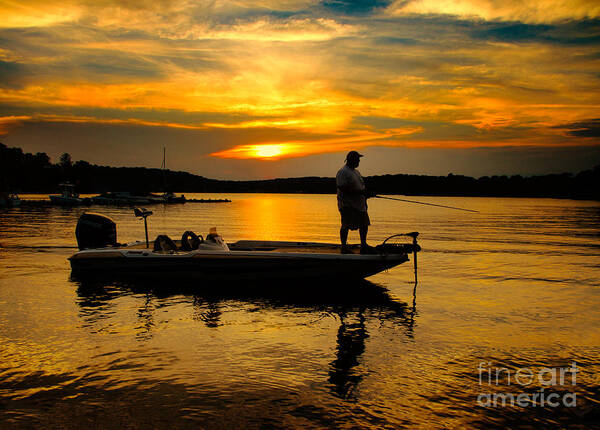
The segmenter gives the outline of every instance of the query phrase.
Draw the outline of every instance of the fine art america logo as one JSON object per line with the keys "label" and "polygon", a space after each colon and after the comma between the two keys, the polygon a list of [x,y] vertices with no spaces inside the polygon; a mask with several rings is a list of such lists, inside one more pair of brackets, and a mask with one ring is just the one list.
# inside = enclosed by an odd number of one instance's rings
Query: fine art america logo
{"label": "fine art america logo", "polygon": [[[578,371],[576,363],[572,362],[570,367],[543,368],[536,370],[525,368],[510,369],[502,367],[492,367],[491,362],[480,362],[478,369],[480,387],[505,387],[512,392],[482,392],[477,397],[477,405],[485,407],[501,407],[508,406],[531,407],[576,407],[576,393],[568,390],[573,390],[576,384],[576,375]],[[542,388],[531,393],[530,389],[526,392],[513,389],[519,387],[524,390],[529,386],[540,384]]]}

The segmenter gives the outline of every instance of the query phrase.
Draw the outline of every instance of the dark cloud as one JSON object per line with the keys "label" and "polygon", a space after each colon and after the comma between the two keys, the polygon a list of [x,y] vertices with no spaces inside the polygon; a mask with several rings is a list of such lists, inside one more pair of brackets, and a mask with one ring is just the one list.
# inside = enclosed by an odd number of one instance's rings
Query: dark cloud
{"label": "dark cloud", "polygon": [[57,58],[52,64],[38,64],[26,62],[31,60],[26,60],[22,63],[8,63],[5,67],[0,63],[0,86],[8,86],[14,88],[20,88],[32,82],[47,80],[74,82],[80,81],[109,83],[133,81],[137,82],[159,78],[163,76],[163,72],[152,62],[145,61],[130,56],[113,53],[111,55],[78,55],[74,54]]}
{"label": "dark cloud", "polygon": [[24,72],[24,68],[21,64],[14,62],[8,62],[0,60],[0,88],[17,88],[21,87],[20,79]]}
{"label": "dark cloud", "polygon": [[121,29],[111,30],[110,35],[111,39],[116,40],[126,41],[133,40],[155,40],[157,36],[152,35],[145,31],[139,30],[124,29],[120,28]]}
{"label": "dark cloud", "polygon": [[[219,14],[212,15],[208,20],[212,25],[234,25],[247,22],[252,22],[261,19],[278,20],[285,21],[294,18],[302,18],[314,15],[310,10],[289,11],[275,10],[264,8],[248,8],[244,9],[234,9],[220,12]],[[195,20],[201,22],[207,20],[203,10],[198,10],[195,14]]]}
{"label": "dark cloud", "polygon": [[[123,110],[115,108],[76,107],[70,106],[46,106],[43,111],[44,115],[60,117],[88,117],[95,118],[99,120],[114,120],[132,118],[142,121],[161,123],[174,123],[182,125],[197,126],[204,123],[215,123],[233,125],[244,122],[256,120],[275,119],[274,117],[257,116],[238,113],[208,112],[183,112],[179,110],[155,109],[127,109],[127,115],[123,115]],[[31,108],[28,106],[17,106],[7,103],[0,103],[0,117],[16,115],[25,116],[31,115]]]}
{"label": "dark cloud", "polygon": [[349,15],[362,15],[371,13],[378,9],[380,9],[388,6],[392,2],[389,0],[325,0],[321,3],[326,9],[337,13]]}
{"label": "dark cloud", "polygon": [[533,128],[522,126],[511,126],[497,127],[485,131],[477,130],[473,125],[454,123],[446,121],[426,120],[417,121],[398,118],[369,116],[353,117],[353,125],[367,125],[376,130],[383,130],[398,129],[414,127],[419,127],[423,130],[409,136],[410,141],[441,141],[464,140],[472,139],[475,135],[483,145],[488,142],[519,140],[519,137],[524,135]]}
{"label": "dark cloud", "polygon": [[530,42],[570,45],[592,45],[600,43],[600,20],[586,20],[582,21],[572,21],[553,25],[514,23],[474,22],[472,31],[470,33],[471,37],[478,39],[515,43],[532,43]]}
{"label": "dark cloud", "polygon": [[420,42],[416,39],[412,38],[390,37],[378,37],[373,39],[377,46],[386,45],[415,45]]}
{"label": "dark cloud", "polygon": [[543,40],[547,41],[549,37],[548,33],[552,28],[552,26],[544,25],[535,25],[516,23],[517,24],[499,25],[497,27],[474,31],[473,34],[475,38],[479,38],[510,42],[526,42]]}
{"label": "dark cloud", "polygon": [[559,129],[566,129],[568,135],[576,137],[600,137],[600,118],[595,118],[582,121],[561,125],[553,127]]}
{"label": "dark cloud", "polygon": [[411,126],[422,126],[424,121],[412,121],[399,118],[386,117],[374,116],[358,116],[353,118],[353,123],[358,124],[367,125],[376,129],[390,129]]}
{"label": "dark cloud", "polygon": [[104,81],[109,77],[114,77],[121,81],[131,78],[143,79],[158,78],[164,74],[152,63],[128,56],[114,55],[114,52],[112,57],[107,55],[79,58],[78,63],[72,64],[70,72],[72,76],[77,74],[76,68],[88,79],[93,78],[101,79]]}

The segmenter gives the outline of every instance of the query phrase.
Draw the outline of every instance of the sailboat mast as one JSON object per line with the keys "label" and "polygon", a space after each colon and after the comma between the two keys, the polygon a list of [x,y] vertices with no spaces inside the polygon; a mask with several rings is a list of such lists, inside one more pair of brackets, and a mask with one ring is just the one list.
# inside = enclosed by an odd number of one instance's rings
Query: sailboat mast
{"label": "sailboat mast", "polygon": [[163,147],[163,159],[161,167],[162,171],[163,193],[164,192],[166,192],[166,147]]}

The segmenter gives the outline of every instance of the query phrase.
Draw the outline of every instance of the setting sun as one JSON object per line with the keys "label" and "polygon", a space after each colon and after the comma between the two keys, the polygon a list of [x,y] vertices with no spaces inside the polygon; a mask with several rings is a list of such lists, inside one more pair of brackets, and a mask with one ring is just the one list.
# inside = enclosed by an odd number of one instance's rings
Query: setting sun
{"label": "setting sun", "polygon": [[273,144],[269,145],[255,145],[252,149],[252,153],[253,151],[255,157],[264,158],[273,158],[281,155],[285,153],[285,145],[279,144]]}
{"label": "setting sun", "polygon": [[265,144],[254,144],[240,145],[227,150],[211,154],[213,156],[224,158],[250,159],[276,160],[282,157],[294,156],[299,150],[298,145],[287,143],[269,143]]}

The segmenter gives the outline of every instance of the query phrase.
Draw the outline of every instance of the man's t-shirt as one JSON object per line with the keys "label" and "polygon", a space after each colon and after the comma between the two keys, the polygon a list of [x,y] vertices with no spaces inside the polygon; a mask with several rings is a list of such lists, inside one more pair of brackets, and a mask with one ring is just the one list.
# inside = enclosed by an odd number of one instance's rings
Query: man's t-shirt
{"label": "man's t-shirt", "polygon": [[339,211],[343,208],[353,208],[359,211],[365,212],[367,211],[367,207],[365,195],[361,193],[348,193],[343,191],[338,187],[347,187],[354,191],[364,191],[365,187],[363,179],[359,171],[351,168],[347,165],[344,165],[337,173],[336,178],[338,207]]}

